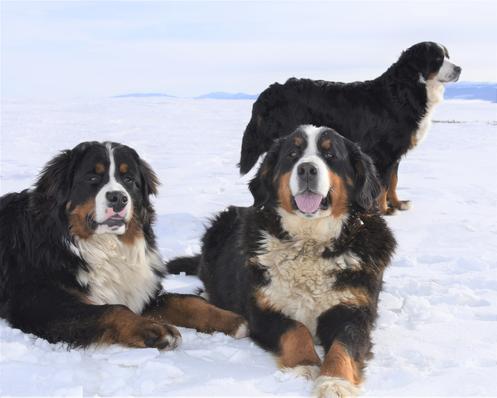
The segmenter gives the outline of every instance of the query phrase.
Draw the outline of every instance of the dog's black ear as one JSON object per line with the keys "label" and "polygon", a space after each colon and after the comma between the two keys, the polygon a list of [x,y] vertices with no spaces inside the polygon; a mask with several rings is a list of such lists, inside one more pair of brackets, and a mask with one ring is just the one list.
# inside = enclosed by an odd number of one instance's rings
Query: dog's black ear
{"label": "dog's black ear", "polygon": [[139,157],[139,168],[142,181],[142,188],[145,199],[150,195],[156,195],[158,191],[158,187],[160,183],[158,178],[156,174],[152,169],[150,165],[145,161]]}
{"label": "dog's black ear", "polygon": [[349,157],[354,171],[354,178],[353,199],[356,205],[357,205],[364,210],[369,211],[373,210],[377,204],[377,199],[381,192],[381,187],[380,182],[377,176],[376,169],[371,158],[362,152],[357,144],[347,141],[347,145],[349,153]]}
{"label": "dog's black ear", "polygon": [[275,198],[274,177],[275,170],[277,163],[282,139],[278,139],[272,146],[265,156],[264,159],[255,176],[249,183],[249,189],[254,199],[253,207],[260,207],[265,205]]}
{"label": "dog's black ear", "polygon": [[58,155],[46,164],[44,168],[41,172],[35,186],[35,192],[41,195],[47,203],[56,204],[60,204],[67,200],[68,195],[71,188],[71,181],[70,177],[73,161],[73,150],[65,150]]}

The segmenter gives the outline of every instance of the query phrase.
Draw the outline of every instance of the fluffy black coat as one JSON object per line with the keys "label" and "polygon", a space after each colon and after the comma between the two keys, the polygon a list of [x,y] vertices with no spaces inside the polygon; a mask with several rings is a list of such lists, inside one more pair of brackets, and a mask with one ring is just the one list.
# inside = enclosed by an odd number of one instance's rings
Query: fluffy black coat
{"label": "fluffy black coat", "polygon": [[[305,255],[306,245],[313,247],[322,236],[297,236],[286,229],[281,209],[284,176],[291,171],[296,160],[286,155],[295,152],[295,142],[302,143],[299,131],[280,139],[271,147],[250,186],[256,205],[248,208],[231,207],[214,218],[202,239],[202,255],[191,258],[184,257],[173,260],[167,265],[171,273],[185,271],[189,274],[199,274],[211,303],[241,314],[248,320],[251,337],[264,348],[277,354],[281,367],[319,365],[320,361],[314,353],[312,339],[306,328],[270,297],[276,294],[290,298],[292,291],[275,292],[272,268],[289,269],[284,261],[297,261]],[[361,381],[362,370],[371,348],[370,333],[377,315],[378,296],[381,290],[383,271],[389,263],[396,244],[393,235],[383,219],[376,213],[374,203],[379,185],[371,160],[358,149],[356,145],[326,129],[322,134],[326,140],[331,139],[331,152],[325,157],[330,171],[348,183],[347,192],[337,197],[345,201],[347,217],[336,239],[330,232],[318,255],[301,264],[312,267],[312,262],[324,262],[330,266],[323,276],[333,275],[325,289],[328,297],[339,296],[345,291],[353,293],[346,299],[339,299],[308,322],[316,326],[314,331],[309,328],[331,358],[343,345],[346,357],[351,357],[350,374],[333,374],[356,385]],[[289,256],[279,265],[271,262],[272,251],[267,244],[269,240],[283,247],[288,246],[288,251],[274,252],[276,256]],[[358,260],[355,267],[335,268],[336,261],[351,253]],[[321,270],[317,268],[299,283],[306,285]],[[326,376],[330,371],[325,359],[320,375]],[[293,245],[303,245],[294,258]],[[341,204],[336,200],[330,199],[331,209]],[[297,341],[293,347],[289,341]],[[315,301],[316,308],[322,303]],[[308,299],[301,296],[302,303]]]}
{"label": "fluffy black coat", "polygon": [[[158,253],[152,226],[155,213],[148,196],[157,193],[158,180],[151,168],[132,148],[114,143],[86,142],[63,152],[48,163],[32,189],[6,195],[0,198],[0,315],[14,327],[43,338],[53,343],[62,342],[75,346],[115,343],[133,347],[174,348],[180,341],[180,334],[170,323],[199,329],[204,331],[219,330],[233,334],[243,321],[239,316],[215,309],[198,297],[163,293],[161,284],[166,268]],[[99,203],[116,210],[116,214],[100,223],[98,219]],[[132,218],[128,220],[117,217],[124,204],[129,205]],[[98,228],[109,228],[106,233],[98,234]],[[206,317],[206,312],[216,317],[215,322]],[[116,247],[121,248],[117,256],[112,254]],[[109,186],[122,191],[105,191]],[[115,200],[125,197],[124,201],[118,205]],[[103,272],[98,270],[112,262]],[[120,228],[119,235],[111,232]],[[229,320],[222,325],[223,317]]]}
{"label": "fluffy black coat", "polygon": [[[348,84],[318,80],[290,78],[285,84],[275,83],[261,93],[253,106],[252,115],[244,133],[239,164],[241,174],[246,174],[255,164],[259,156],[270,148],[275,139],[290,134],[298,125],[307,124],[332,127],[350,140],[359,144],[362,150],[372,158],[377,169],[384,192],[388,190],[394,177],[396,183],[398,164],[402,156],[417,143],[416,133],[423,118],[430,111],[427,93],[429,86],[427,82],[434,80],[448,54],[444,47],[432,42],[424,42],[413,46],[401,54],[398,61],[379,77],[373,80]],[[392,206],[403,209],[394,192],[391,199]],[[456,66],[455,73],[457,81],[460,72],[460,68]]]}

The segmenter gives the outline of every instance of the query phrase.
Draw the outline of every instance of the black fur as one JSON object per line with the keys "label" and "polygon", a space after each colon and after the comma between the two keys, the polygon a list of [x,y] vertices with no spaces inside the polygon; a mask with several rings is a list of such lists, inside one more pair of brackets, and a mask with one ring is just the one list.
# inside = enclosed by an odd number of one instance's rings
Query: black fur
{"label": "black fur", "polygon": [[404,52],[400,57],[384,74],[374,80],[347,84],[318,80],[290,78],[285,84],[275,83],[261,93],[253,106],[252,115],[244,133],[239,164],[241,174],[246,174],[255,164],[259,156],[268,150],[277,138],[288,135],[300,124],[309,124],[332,127],[350,140],[359,144],[362,150],[373,159],[382,185],[386,190],[402,156],[413,146],[412,137],[427,110],[427,99],[426,84],[419,79],[429,80],[439,70],[443,62],[444,56],[449,57],[446,49],[433,42],[424,42],[413,46]]}
{"label": "black fur", "polygon": [[[273,307],[263,307],[257,299],[257,294],[263,286],[271,288],[271,278],[268,271],[272,264],[260,264],[257,255],[268,252],[263,243],[265,233],[284,242],[295,241],[306,238],[292,236],[284,227],[278,211],[281,202],[277,192],[281,176],[288,172],[298,158],[290,161],[287,155],[290,151],[295,151],[294,140],[301,133],[299,129],[289,136],[281,138],[273,144],[250,185],[255,205],[247,208],[232,207],[216,216],[202,239],[202,250],[200,260],[196,257],[189,261],[182,258],[171,262],[168,267],[171,272],[190,271],[198,266],[198,275],[203,282],[210,301],[217,306],[240,313],[248,320],[252,338],[264,348],[278,354],[280,349],[280,339],[283,334],[296,326],[296,321]],[[329,285],[330,293],[356,287],[368,297],[367,304],[361,305],[340,304],[328,309],[318,316],[316,335],[327,352],[334,340],[341,342],[361,368],[371,349],[370,333],[376,319],[378,296],[381,290],[383,271],[389,263],[396,244],[393,235],[383,219],[375,211],[374,202],[379,190],[379,183],[371,160],[359,150],[358,146],[328,129],[321,136],[332,140],[330,156],[326,157],[329,170],[349,182],[348,199],[348,220],[342,228],[342,232],[336,240],[330,236],[328,249],[322,253],[322,258],[333,258],[349,251],[360,259],[360,269],[333,270],[336,281]]]}

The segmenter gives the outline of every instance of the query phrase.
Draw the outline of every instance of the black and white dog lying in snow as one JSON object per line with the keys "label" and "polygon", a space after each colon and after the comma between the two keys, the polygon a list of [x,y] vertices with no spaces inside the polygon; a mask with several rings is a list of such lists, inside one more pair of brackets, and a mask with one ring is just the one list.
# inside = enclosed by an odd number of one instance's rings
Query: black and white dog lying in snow
{"label": "black and white dog lying in snow", "polygon": [[[248,320],[251,337],[259,344],[277,355],[280,366],[317,378],[315,389],[318,396],[347,396],[355,393],[362,380],[362,371],[371,349],[370,335],[377,313],[377,305],[384,269],[388,265],[396,244],[391,232],[384,221],[374,210],[380,188],[371,159],[360,151],[357,145],[339,135],[333,129],[308,125],[300,127],[290,135],[285,135],[273,144],[249,187],[256,204],[248,208],[231,207],[216,217],[204,236],[201,255],[193,258],[179,258],[168,263],[169,272],[197,273],[203,282],[210,302],[222,308],[239,313]],[[323,345],[326,353],[323,362],[315,353],[314,340]]]}
{"label": "black and white dog lying in snow", "polygon": [[430,126],[432,113],[436,104],[442,101],[445,83],[458,80],[462,68],[451,63],[447,49],[442,45],[432,42],[421,42],[403,52],[398,60],[384,73],[374,80],[347,84],[318,80],[290,78],[285,84],[275,83],[261,93],[253,106],[252,115],[244,133],[239,166],[242,174],[246,174],[255,164],[259,156],[268,150],[275,139],[292,131],[300,124],[309,124],[330,126],[352,141],[358,143],[363,151],[372,158],[379,174],[382,190],[379,200],[381,213],[390,214],[396,209],[405,210],[409,207],[408,201],[399,201],[396,191],[400,158],[422,141]]}
{"label": "black and white dog lying in snow", "polygon": [[0,200],[0,316],[8,321],[12,326],[54,342],[64,342],[74,346],[115,343],[133,347],[156,347],[160,349],[172,349],[180,342],[180,334],[171,324],[195,328],[202,331],[221,331],[236,337],[246,335],[246,324],[241,316],[215,307],[199,297],[161,293],[161,280],[166,270],[156,246],[152,225],[155,215],[148,196],[156,193],[157,178],[146,162],[131,148],[114,143],[86,142],[62,153],[47,164],[33,189],[5,195]]}

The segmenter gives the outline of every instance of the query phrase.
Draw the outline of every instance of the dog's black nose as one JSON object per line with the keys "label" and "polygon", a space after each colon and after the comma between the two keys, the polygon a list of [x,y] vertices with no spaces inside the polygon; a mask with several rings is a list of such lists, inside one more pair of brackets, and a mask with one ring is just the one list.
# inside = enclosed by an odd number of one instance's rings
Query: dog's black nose
{"label": "dog's black nose", "polygon": [[454,70],[457,74],[460,74],[462,70],[462,68],[458,66],[456,66],[455,65]]}
{"label": "dog's black nose", "polygon": [[318,171],[316,167],[313,163],[303,163],[298,166],[297,172],[300,179],[307,181],[311,181],[315,179],[318,173]]}
{"label": "dog's black nose", "polygon": [[118,212],[122,210],[126,205],[128,201],[128,197],[127,196],[124,192],[118,191],[110,191],[106,193],[106,198],[110,207],[112,207],[115,212]]}

